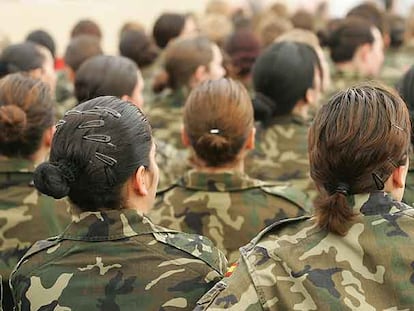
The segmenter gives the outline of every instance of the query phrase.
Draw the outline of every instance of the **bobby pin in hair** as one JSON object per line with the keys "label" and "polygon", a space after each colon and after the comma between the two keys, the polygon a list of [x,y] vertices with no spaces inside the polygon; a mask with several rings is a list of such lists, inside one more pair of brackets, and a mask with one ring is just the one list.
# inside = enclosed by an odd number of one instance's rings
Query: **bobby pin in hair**
{"label": "bobby pin in hair", "polygon": [[404,129],[399,126],[395,124],[391,124],[391,125],[399,130],[404,131]]}
{"label": "bobby pin in hair", "polygon": [[113,165],[117,164],[117,160],[113,158],[98,152],[96,152],[95,155],[95,157],[104,163],[110,166],[115,166]]}
{"label": "bobby pin in hair", "polygon": [[209,132],[212,134],[220,134],[220,130],[216,128],[213,128],[212,130],[211,128]]}
{"label": "bobby pin in hair", "polygon": [[73,109],[68,111],[63,115],[65,116],[72,115],[81,114],[82,112],[78,110]]}
{"label": "bobby pin in hair", "polygon": [[97,120],[93,120],[87,121],[83,123],[78,126],[79,129],[88,128],[94,128],[103,127],[104,125],[104,120],[99,119]]}
{"label": "bobby pin in hair", "polygon": [[90,134],[92,135],[87,135],[83,136],[83,139],[92,141],[102,143],[109,143],[111,141],[111,137],[107,135],[99,134]]}
{"label": "bobby pin in hair", "polygon": [[374,180],[375,184],[377,188],[377,190],[381,190],[384,189],[384,183],[377,173],[372,173],[372,176]]}
{"label": "bobby pin in hair", "polygon": [[67,122],[64,120],[60,120],[56,123],[55,127],[57,128],[65,124]]}
{"label": "bobby pin in hair", "polygon": [[101,110],[102,110],[110,114],[116,118],[120,118],[121,116],[121,114],[115,110],[109,107],[96,106],[92,109]]}

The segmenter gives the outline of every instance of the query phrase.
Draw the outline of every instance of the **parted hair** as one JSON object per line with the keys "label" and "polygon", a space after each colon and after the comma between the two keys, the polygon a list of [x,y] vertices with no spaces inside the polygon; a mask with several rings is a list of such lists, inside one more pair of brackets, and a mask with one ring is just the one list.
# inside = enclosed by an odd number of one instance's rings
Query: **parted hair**
{"label": "parted hair", "polygon": [[122,187],[129,177],[141,166],[151,169],[149,156],[152,144],[151,128],[145,116],[140,109],[130,103],[113,96],[101,96],[88,101],[67,112],[62,120],[58,122],[56,132],[53,139],[49,161],[38,166],[34,174],[34,182],[37,189],[44,194],[57,198],[68,196],[73,203],[83,211],[93,211],[104,209],[120,208],[122,204]]}
{"label": "parted hair", "polygon": [[316,220],[319,226],[339,235],[345,235],[356,214],[348,203],[348,195],[367,193],[383,189],[385,183],[396,167],[406,164],[410,142],[410,133],[411,127],[407,107],[399,96],[392,90],[378,84],[362,84],[357,86],[338,92],[319,110],[309,131],[309,137],[308,144],[311,176],[321,193],[320,199],[315,203],[315,212]]}
{"label": "parted hair", "polygon": [[54,125],[54,102],[49,87],[41,81],[30,77],[21,73],[15,73],[8,75],[0,80],[0,154],[9,157],[18,157],[27,158],[36,152],[40,146],[44,131]]}
{"label": "parted hair", "polygon": [[205,81],[191,91],[184,108],[184,127],[193,149],[198,157],[209,167],[218,167],[233,162],[239,154],[254,124],[253,110],[251,101],[247,91],[242,84],[230,79],[223,78],[218,80]]}

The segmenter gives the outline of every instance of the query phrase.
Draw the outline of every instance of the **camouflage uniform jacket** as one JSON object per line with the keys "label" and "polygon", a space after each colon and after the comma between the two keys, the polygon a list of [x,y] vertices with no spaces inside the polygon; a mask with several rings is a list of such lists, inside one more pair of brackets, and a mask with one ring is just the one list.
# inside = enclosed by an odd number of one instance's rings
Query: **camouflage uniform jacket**
{"label": "camouflage uniform jacket", "polygon": [[362,206],[354,223],[350,225],[349,232],[343,237],[330,233],[316,226],[314,220],[304,217],[280,221],[265,229],[248,245],[241,249],[242,256],[232,275],[224,279],[199,300],[197,309],[217,310],[221,309],[236,310],[359,310],[364,311],[387,310],[412,310],[414,303],[414,209],[393,199],[385,192],[374,192]]}
{"label": "camouflage uniform jacket", "polygon": [[411,66],[413,64],[414,46],[404,46],[398,49],[394,49],[390,48],[386,51],[384,63],[382,70],[380,74],[379,80],[382,81],[391,87],[395,87],[397,83]]}
{"label": "camouflage uniform jacket", "polygon": [[267,183],[251,178],[244,174],[235,172],[215,173],[205,173],[192,170],[186,174],[174,185],[165,191],[158,193],[156,204],[149,214],[154,223],[177,230],[204,235],[210,239],[220,249],[225,253],[230,262],[234,262],[240,255],[238,249],[250,241],[259,232],[268,225],[279,219],[304,215],[309,206],[306,195],[300,191],[283,184]]}
{"label": "camouflage uniform jacket", "polygon": [[8,280],[11,272],[20,259],[33,243],[39,240],[61,233],[70,221],[70,216],[67,210],[66,202],[63,200],[56,201],[48,196],[42,195],[35,189],[32,180],[32,176],[34,168],[33,164],[29,161],[21,159],[2,159],[0,162],[0,274],[4,280]]}
{"label": "camouflage uniform jacket", "polygon": [[221,278],[227,263],[225,257],[205,237],[177,232],[153,225],[147,218],[130,209],[84,212],[77,215],[64,233],[57,237],[38,242],[30,249],[17,266],[11,277],[12,290],[18,310],[192,310],[196,301]]}
{"label": "camouflage uniform jacket", "polygon": [[183,122],[183,107],[189,92],[185,87],[174,91],[168,90],[155,97],[148,107],[147,115],[153,130],[154,136],[156,139],[166,141],[178,149],[183,149],[184,147],[181,142],[181,129]]}
{"label": "camouflage uniform jacket", "polygon": [[308,156],[307,143],[308,123],[301,118],[293,115],[288,115],[275,118],[273,124],[265,129],[258,127],[256,135],[256,148],[247,156],[245,164],[248,175],[261,180],[288,181],[296,187],[306,192],[313,198],[315,189],[309,175],[310,170]]}

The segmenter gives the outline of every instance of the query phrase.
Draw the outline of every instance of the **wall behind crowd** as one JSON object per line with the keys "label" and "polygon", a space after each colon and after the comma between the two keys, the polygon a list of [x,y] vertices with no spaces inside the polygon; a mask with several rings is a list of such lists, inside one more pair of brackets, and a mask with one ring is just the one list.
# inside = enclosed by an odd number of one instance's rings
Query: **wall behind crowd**
{"label": "wall behind crowd", "polygon": [[77,21],[83,18],[89,18],[95,20],[101,27],[103,34],[103,47],[106,53],[117,53],[117,47],[119,30],[124,22],[131,20],[140,22],[150,28],[157,16],[163,11],[186,12],[201,12],[208,0],[181,0],[177,1],[165,0],[54,0],[26,0],[22,1],[12,0],[0,0],[0,32],[6,34],[12,42],[22,41],[31,30],[42,28],[48,31],[53,36],[57,43],[58,55],[62,54],[69,40],[70,30]]}

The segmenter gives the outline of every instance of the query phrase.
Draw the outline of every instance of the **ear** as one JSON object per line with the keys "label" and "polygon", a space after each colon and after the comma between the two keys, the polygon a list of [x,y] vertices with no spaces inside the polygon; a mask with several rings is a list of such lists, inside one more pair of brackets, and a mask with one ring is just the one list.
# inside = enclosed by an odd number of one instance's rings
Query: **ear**
{"label": "ear", "polygon": [[143,167],[145,166],[140,166],[136,172],[133,176],[133,184],[132,182],[133,188],[139,195],[144,196],[148,195],[148,187],[146,184],[145,176],[146,172],[146,169]]}
{"label": "ear", "polygon": [[181,128],[181,138],[182,144],[186,147],[190,147],[191,145],[189,137],[184,127],[184,125],[182,125]]}
{"label": "ear", "polygon": [[405,184],[406,174],[406,166],[397,166],[399,167],[395,168],[392,174],[392,179],[393,183],[396,188],[404,188]]}
{"label": "ear", "polygon": [[196,70],[193,75],[194,81],[197,84],[205,80],[207,75],[207,70],[206,66],[201,65],[203,66],[198,66]]}
{"label": "ear", "polygon": [[311,104],[315,102],[316,100],[317,95],[316,94],[316,90],[312,88],[308,88],[306,91],[304,100],[305,100],[306,103],[311,103]]}
{"label": "ear", "polygon": [[31,77],[37,79],[41,79],[43,72],[42,68],[35,68],[37,69],[30,70],[29,74],[30,74]]}
{"label": "ear", "polygon": [[256,128],[254,127],[253,126],[249,133],[246,140],[245,147],[246,150],[253,150],[255,147],[255,142]]}
{"label": "ear", "polygon": [[47,129],[46,129],[43,135],[43,141],[46,146],[49,147],[51,146],[54,134],[56,130],[55,126],[53,126]]}
{"label": "ear", "polygon": [[372,47],[372,45],[368,43],[366,43],[364,44],[358,48],[356,55],[358,55],[363,62],[367,61],[370,56],[371,56],[370,54]]}

